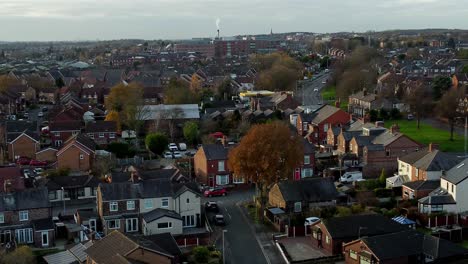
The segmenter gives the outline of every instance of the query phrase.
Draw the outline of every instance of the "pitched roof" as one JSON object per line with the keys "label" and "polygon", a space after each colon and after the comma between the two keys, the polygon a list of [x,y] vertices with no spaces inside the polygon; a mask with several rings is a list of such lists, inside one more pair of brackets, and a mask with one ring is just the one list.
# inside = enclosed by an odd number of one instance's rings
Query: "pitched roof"
{"label": "pitched roof", "polygon": [[340,111],[342,111],[341,109],[333,106],[327,105],[324,106],[315,112],[316,114],[313,119],[312,122],[312,123],[316,124],[320,124],[321,123],[334,114]]}
{"label": "pitched roof", "polygon": [[399,156],[399,160],[409,164],[412,164],[424,157],[428,152],[428,148],[424,148],[418,151],[412,152],[404,156],[400,157]]}
{"label": "pitched roof", "polygon": [[112,264],[112,257],[118,254],[124,256],[129,253],[138,248],[139,248],[139,245],[127,237],[119,231],[114,231],[109,234],[100,240],[96,241],[93,245],[86,249],[85,251],[91,259],[97,263],[101,264],[105,264],[107,263]]}
{"label": "pitched roof", "polygon": [[[447,153],[442,152],[438,150],[429,151],[426,149],[423,151],[418,151],[414,154],[412,153],[408,155],[409,157],[404,156],[401,160],[405,159],[407,163],[408,163],[419,169],[427,171],[445,171],[449,170],[457,165],[461,161],[457,156]],[[412,161],[411,163],[408,161]]]}
{"label": "pitched roof", "polygon": [[418,202],[422,204],[433,205],[455,204],[456,204],[456,202],[452,196],[444,189],[440,187],[438,187],[438,188],[432,191],[429,195],[418,200]]}
{"label": "pitched roof", "polygon": [[85,129],[86,133],[106,132],[116,132],[117,130],[117,125],[115,121],[100,121],[102,120],[98,121],[91,122],[87,124]]}
{"label": "pitched roof", "polygon": [[65,176],[47,177],[48,181],[47,181],[46,185],[49,190],[58,190],[62,188],[62,187],[67,188],[93,187],[97,187],[99,183],[99,179],[91,175],[85,175],[81,176]]}
{"label": "pitched roof", "polygon": [[300,181],[281,181],[277,184],[282,194],[285,201],[301,201],[316,202],[334,200],[337,198],[338,193],[334,184],[331,178],[312,178],[308,179],[304,179]]}
{"label": "pitched roof", "polygon": [[465,159],[459,163],[451,169],[447,171],[445,175],[441,177],[454,184],[458,184],[464,180],[468,177],[468,159]]}
{"label": "pitched roof", "polygon": [[175,256],[180,255],[182,254],[180,249],[178,245],[173,236],[169,233],[160,233],[162,234],[157,234],[144,237],[146,238],[146,239],[151,241],[170,254]]}
{"label": "pitched roof", "polygon": [[420,181],[415,181],[403,183],[403,185],[413,190],[433,190],[437,189],[440,185],[440,180],[429,181],[419,180]]}
{"label": "pitched roof", "polygon": [[138,199],[164,197],[170,197],[174,194],[172,182],[169,180],[146,180],[134,183],[130,181],[125,182],[113,183],[100,184],[103,201],[122,200],[131,199]]}
{"label": "pitched roof", "polygon": [[77,131],[81,130],[81,121],[57,121],[55,122],[51,122],[50,126],[49,127],[50,132],[69,131]]}
{"label": "pitched roof", "polygon": [[393,133],[389,130],[385,131],[387,132],[382,133],[375,137],[376,138],[372,141],[374,145],[375,144],[381,144],[385,146],[390,144],[399,138],[405,135],[401,134],[403,133],[397,132]]}
{"label": "pitched roof", "polygon": [[209,144],[207,145],[202,145],[203,150],[205,154],[207,160],[226,160],[228,155],[228,149],[223,146],[224,145],[218,144]]}
{"label": "pitched roof", "polygon": [[163,217],[168,217],[181,220],[182,218],[179,214],[174,211],[160,208],[158,208],[143,214],[143,218],[147,224],[148,223],[157,220]]}
{"label": "pitched roof", "polygon": [[364,236],[372,236],[391,233],[398,232],[407,229],[407,227],[399,224],[394,221],[383,216],[378,214],[369,214],[365,215],[355,215],[340,217],[336,217],[324,220],[323,223],[326,226],[327,230],[334,239],[339,238],[357,238],[359,235]]}
{"label": "pitched roof", "polygon": [[372,136],[354,136],[355,139],[358,146],[362,147],[363,146],[367,146],[372,144],[372,140],[375,138]]}
{"label": "pitched roof", "polygon": [[18,192],[10,193],[6,193],[0,194],[0,211],[13,211],[29,209],[42,208],[50,207],[48,192],[47,188],[35,188],[33,189],[28,189]]}

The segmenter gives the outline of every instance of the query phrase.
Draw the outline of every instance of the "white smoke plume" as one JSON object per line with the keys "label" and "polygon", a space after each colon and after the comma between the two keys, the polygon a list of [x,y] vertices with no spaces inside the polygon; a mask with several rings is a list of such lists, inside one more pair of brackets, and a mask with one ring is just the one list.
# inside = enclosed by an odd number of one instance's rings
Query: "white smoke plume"
{"label": "white smoke plume", "polygon": [[220,18],[216,18],[216,26],[219,31],[220,28]]}

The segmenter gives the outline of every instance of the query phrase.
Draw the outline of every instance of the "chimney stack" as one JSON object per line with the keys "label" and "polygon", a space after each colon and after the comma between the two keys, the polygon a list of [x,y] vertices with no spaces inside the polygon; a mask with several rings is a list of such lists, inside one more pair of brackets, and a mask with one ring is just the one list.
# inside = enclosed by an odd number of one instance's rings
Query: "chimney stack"
{"label": "chimney stack", "polygon": [[217,29],[217,36],[218,40],[220,36],[220,31],[221,30]]}
{"label": "chimney stack", "polygon": [[399,129],[399,128],[398,124],[393,124],[390,129],[392,134],[394,134],[400,132]]}
{"label": "chimney stack", "polygon": [[434,143],[430,143],[429,146],[429,152],[432,152],[436,150],[439,150],[439,144]]}

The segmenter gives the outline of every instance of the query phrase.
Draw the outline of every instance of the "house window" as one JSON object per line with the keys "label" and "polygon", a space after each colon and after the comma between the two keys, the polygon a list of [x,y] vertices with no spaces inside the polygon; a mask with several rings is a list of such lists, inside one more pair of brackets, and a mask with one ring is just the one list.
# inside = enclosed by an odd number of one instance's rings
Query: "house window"
{"label": "house window", "polygon": [[183,223],[183,227],[194,227],[196,225],[195,222],[195,216],[193,215],[189,215],[187,216],[182,216]]}
{"label": "house window", "polygon": [[99,134],[99,138],[104,138],[104,133],[100,132]]}
{"label": "house window", "polygon": [[161,207],[169,207],[169,199],[167,198],[163,198],[161,201]]}
{"label": "house window", "polygon": [[449,188],[449,184],[450,183],[446,182],[446,189],[448,192]]}
{"label": "house window", "polygon": [[324,124],[323,127],[323,131],[326,132],[327,132],[329,127],[328,124]]}
{"label": "house window", "polygon": [[367,257],[361,255],[360,258],[360,262],[358,263],[363,264],[370,264],[372,263],[370,259]]}
{"label": "house window", "polygon": [[0,224],[3,224],[4,222],[4,213],[0,213]]}
{"label": "house window", "polygon": [[301,212],[302,210],[302,206],[301,202],[295,202],[294,205],[294,212]]}
{"label": "house window", "polygon": [[219,185],[225,185],[229,184],[229,175],[216,175],[216,184]]}
{"label": "house window", "polygon": [[54,135],[56,137],[60,137],[60,132],[55,132]]}
{"label": "house window", "polygon": [[350,250],[349,254],[350,258],[355,259],[353,260],[357,260],[357,252],[353,250]]}
{"label": "house window", "polygon": [[110,211],[113,212],[118,211],[118,202],[110,202],[109,205],[110,207]]}
{"label": "house window", "polygon": [[115,139],[115,133],[110,133],[109,136],[109,138],[113,139],[114,137]]}
{"label": "house window", "polygon": [[129,218],[131,219],[126,219],[126,232],[137,232],[138,230],[138,219],[136,218]]}
{"label": "house window", "polygon": [[310,163],[310,156],[308,155],[304,155],[304,163],[305,165],[309,165]]}
{"label": "house window", "polygon": [[303,168],[301,172],[301,178],[312,177],[313,171],[311,168]]}
{"label": "house window", "polygon": [[223,161],[218,161],[218,171],[223,172],[225,171],[225,162]]}
{"label": "house window", "polygon": [[451,191],[453,194],[454,190],[454,184],[451,184]]}
{"label": "house window", "polygon": [[0,243],[6,243],[11,241],[11,231],[9,230],[5,230],[0,232]]}
{"label": "house window", "polygon": [[144,202],[144,208],[147,209],[152,209],[153,207],[153,200],[149,199],[145,199]]}
{"label": "house window", "polygon": [[16,239],[19,244],[32,243],[33,241],[33,233],[32,228],[27,228],[25,229],[18,229],[15,231]]}
{"label": "house window", "polygon": [[80,154],[79,157],[80,160],[83,160],[84,159],[84,155],[82,154]]}
{"label": "house window", "polygon": [[166,222],[162,223],[158,223],[158,229],[165,229],[172,228],[172,222]]}
{"label": "house window", "polygon": [[55,146],[58,147],[62,145],[63,143],[63,141],[61,140],[55,140]]}
{"label": "house window", "polygon": [[19,214],[19,220],[22,221],[28,221],[29,217],[28,216],[28,211],[20,211]]}
{"label": "house window", "polygon": [[50,191],[49,194],[49,200],[56,200],[57,198],[57,192],[55,191]]}
{"label": "house window", "polygon": [[135,201],[127,201],[127,210],[134,210],[135,208]]}
{"label": "house window", "polygon": [[434,212],[439,212],[443,211],[443,205],[431,205],[431,211]]}
{"label": "house window", "polygon": [[389,157],[390,157],[390,150],[386,150],[386,156]]}
{"label": "house window", "polygon": [[327,235],[326,234],[325,239],[326,244],[330,244],[330,237]]}
{"label": "house window", "polygon": [[186,200],[187,205],[188,204],[190,203],[190,199],[188,197]]}
{"label": "house window", "polygon": [[47,231],[43,231],[45,232],[41,232],[41,239],[42,245],[43,247],[47,247],[49,244],[49,238],[48,234],[49,235]]}
{"label": "house window", "polygon": [[120,219],[116,219],[118,220],[108,220],[107,223],[107,228],[110,229],[120,229]]}
{"label": "house window", "polygon": [[90,139],[94,139],[94,133],[88,133],[88,135]]}
{"label": "house window", "polygon": [[240,176],[236,175],[234,175],[233,178],[233,183],[236,184],[243,184],[244,182],[244,178]]}

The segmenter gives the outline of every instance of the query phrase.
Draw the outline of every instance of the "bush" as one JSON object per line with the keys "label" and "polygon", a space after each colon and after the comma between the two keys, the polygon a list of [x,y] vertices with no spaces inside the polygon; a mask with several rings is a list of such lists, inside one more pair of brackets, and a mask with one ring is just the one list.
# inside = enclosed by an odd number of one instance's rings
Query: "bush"
{"label": "bush", "polygon": [[220,251],[211,251],[210,256],[213,258],[221,258],[222,255]]}
{"label": "bush", "polygon": [[395,208],[394,208],[390,210],[389,210],[384,213],[384,215],[390,218],[394,217],[399,215],[399,210]]}
{"label": "bush", "polygon": [[113,142],[108,145],[107,150],[112,153],[116,155],[117,158],[127,158],[134,157],[136,152],[133,148],[131,148],[129,144],[121,142]]}
{"label": "bush", "polygon": [[151,133],[146,136],[145,143],[146,146],[149,150],[157,155],[161,155],[167,147],[169,143],[167,136],[161,133]]}
{"label": "bush", "polygon": [[61,169],[53,170],[52,170],[47,173],[47,177],[53,177],[68,176],[70,172],[70,168],[59,168]]}
{"label": "bush", "polygon": [[363,205],[359,204],[354,204],[351,206],[351,210],[352,214],[360,214],[360,213],[364,212],[365,208]]}
{"label": "bush", "polygon": [[370,180],[362,181],[357,183],[358,189],[365,190],[373,190],[377,188],[385,187],[385,182],[382,186],[382,183],[377,179],[368,179]]}
{"label": "bush", "polygon": [[202,246],[198,246],[194,248],[192,252],[196,261],[199,263],[207,263],[209,259],[210,253],[210,252],[207,247]]}
{"label": "bush", "polygon": [[337,206],[337,213],[336,215],[337,217],[348,216],[352,215],[352,212],[350,208],[346,207],[339,206],[338,208]]}
{"label": "bush", "polygon": [[376,196],[376,197],[381,198],[387,197],[391,197],[393,193],[392,189],[380,188],[376,188],[375,190],[374,188],[374,192]]}

